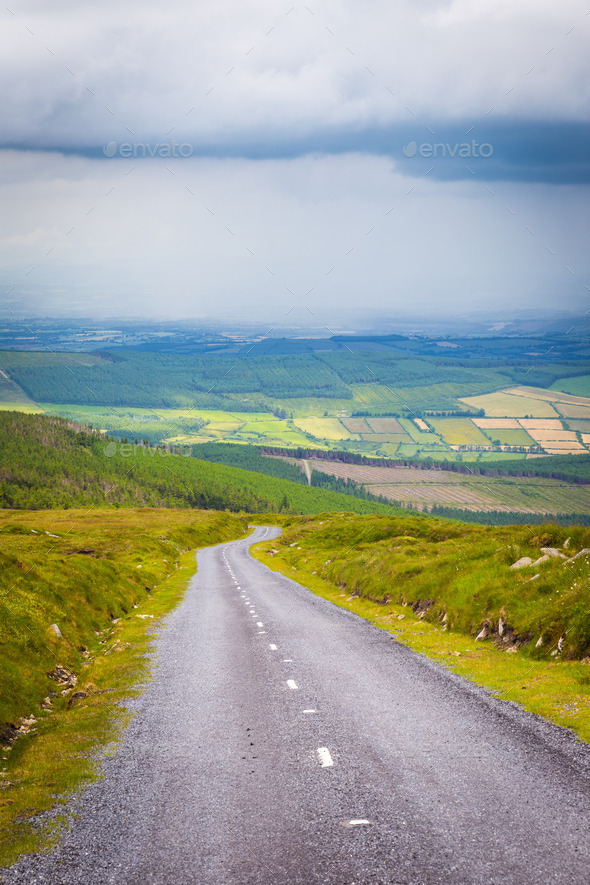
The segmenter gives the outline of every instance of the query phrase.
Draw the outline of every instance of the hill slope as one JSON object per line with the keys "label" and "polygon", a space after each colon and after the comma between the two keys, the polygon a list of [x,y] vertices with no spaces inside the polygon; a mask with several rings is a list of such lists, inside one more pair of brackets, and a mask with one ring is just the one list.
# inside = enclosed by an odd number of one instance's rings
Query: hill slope
{"label": "hill slope", "polygon": [[308,514],[331,511],[348,511],[358,513],[392,512],[392,508],[376,501],[362,500],[327,490],[312,488],[281,478],[265,476],[232,466],[201,461],[162,449],[116,442],[95,431],[58,418],[7,411],[0,414],[0,507],[16,509],[39,509],[115,505],[119,506],[184,507],[239,511],[255,513],[285,510]]}

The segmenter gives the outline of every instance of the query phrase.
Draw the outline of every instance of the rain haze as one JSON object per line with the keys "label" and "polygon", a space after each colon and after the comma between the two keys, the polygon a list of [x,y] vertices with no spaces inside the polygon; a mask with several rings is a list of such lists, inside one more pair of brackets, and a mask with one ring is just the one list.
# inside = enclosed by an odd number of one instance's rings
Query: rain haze
{"label": "rain haze", "polygon": [[301,4],[224,0],[215,4],[132,2],[43,3],[26,0],[3,10],[1,175],[0,272],[4,317],[63,316],[231,319],[256,322],[292,317],[330,324],[365,312],[455,315],[478,310],[500,315],[515,309],[586,313],[590,291],[588,227],[590,57],[588,53],[590,14],[581,0],[550,3],[545,0],[466,0],[354,4],[345,0]]}

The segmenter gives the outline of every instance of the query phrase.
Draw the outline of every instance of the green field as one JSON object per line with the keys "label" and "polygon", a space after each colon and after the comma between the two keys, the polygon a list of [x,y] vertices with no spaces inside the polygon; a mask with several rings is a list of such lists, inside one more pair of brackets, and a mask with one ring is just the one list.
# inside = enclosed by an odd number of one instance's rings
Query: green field
{"label": "green field", "polygon": [[429,422],[448,445],[489,446],[489,440],[473,422],[468,418],[429,418]]}
{"label": "green field", "polygon": [[295,426],[305,433],[310,434],[319,440],[330,440],[359,439],[359,435],[347,429],[346,424],[337,418],[321,417],[309,416],[311,417],[299,418],[294,419]]}
{"label": "green field", "polygon": [[535,441],[523,428],[485,428],[480,431],[492,442],[498,441],[500,445],[519,447],[530,447],[536,445]]}
{"label": "green field", "polygon": [[555,382],[551,386],[551,390],[560,391],[571,395],[585,397],[590,397],[590,374],[588,375],[582,375],[560,380]]}

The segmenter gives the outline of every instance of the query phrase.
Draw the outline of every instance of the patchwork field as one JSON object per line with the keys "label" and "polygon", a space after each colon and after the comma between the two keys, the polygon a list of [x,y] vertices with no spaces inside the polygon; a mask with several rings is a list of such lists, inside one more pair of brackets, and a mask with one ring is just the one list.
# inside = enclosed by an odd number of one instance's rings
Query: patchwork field
{"label": "patchwork field", "polygon": [[368,491],[419,509],[438,505],[476,511],[498,510],[531,513],[539,512],[556,513],[590,513],[590,487],[573,485],[555,480],[540,478],[507,478],[472,476],[434,469],[427,470],[401,467],[372,467],[313,459],[308,462],[312,469],[345,479],[350,479],[364,486]]}
{"label": "patchwork field", "polygon": [[586,448],[578,442],[576,431],[565,430],[559,420],[527,419],[521,419],[520,423],[543,449],[547,454],[558,454],[584,452]]}
{"label": "patchwork field", "polygon": [[[567,378],[544,388],[509,381],[553,379],[543,366],[528,375],[508,367],[495,369],[434,363],[422,358],[394,357],[376,353],[329,353],[299,357],[287,355],[243,359],[238,370],[235,358],[131,353],[124,351],[108,354],[3,352],[0,374],[0,409],[42,410],[94,426],[120,437],[144,439],[151,443],[191,444],[213,440],[275,445],[339,448],[371,456],[481,460],[512,450],[513,455],[587,452],[590,416],[590,373]],[[443,414],[464,410],[484,410],[484,418]],[[524,424],[532,419],[552,419],[560,423],[550,427]],[[75,404],[56,402],[68,389]],[[41,398],[36,404],[23,390]],[[258,408],[256,412],[239,412],[239,408]],[[581,361],[575,370],[585,371]],[[311,396],[288,396],[308,392]]]}

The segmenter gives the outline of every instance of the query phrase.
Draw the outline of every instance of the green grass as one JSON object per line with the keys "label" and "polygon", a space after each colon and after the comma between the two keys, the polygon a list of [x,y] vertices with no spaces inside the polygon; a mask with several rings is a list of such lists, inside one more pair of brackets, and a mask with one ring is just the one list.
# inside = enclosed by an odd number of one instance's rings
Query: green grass
{"label": "green grass", "polygon": [[575,396],[590,397],[590,374],[563,379],[555,382],[551,385],[551,390],[563,392]]}
{"label": "green grass", "polygon": [[530,447],[536,445],[535,441],[524,429],[518,428],[482,428],[481,431],[491,442],[499,441],[500,445]]}
{"label": "green grass", "polygon": [[[456,672],[561,725],[574,729],[585,740],[590,742],[590,666],[589,560],[581,558],[567,567],[555,559],[534,569],[511,570],[508,566],[522,555],[538,556],[540,544],[562,544],[570,537],[569,552],[590,545],[590,530],[579,528],[562,529],[556,526],[505,528],[475,526],[429,519],[366,517],[361,521],[328,516],[287,520],[282,537],[255,547],[256,558],[302,583],[313,591],[389,630],[399,641],[452,667]],[[473,641],[486,621],[491,625],[491,638],[482,642]],[[510,641],[503,641],[498,634],[500,619],[504,621]],[[558,642],[563,636],[563,651],[557,654]],[[529,580],[537,572],[541,578]]]}
{"label": "green grass", "polygon": [[[157,619],[176,605],[195,566],[194,549],[245,535],[247,520],[227,514],[166,510],[93,510],[89,512],[60,511],[0,513],[0,536],[2,543],[2,568],[0,572],[0,615],[3,626],[0,653],[0,724],[15,723],[32,714],[37,718],[34,729],[2,753],[2,789],[0,795],[0,866],[13,862],[19,853],[46,847],[56,836],[55,824],[39,825],[35,816],[65,799],[83,781],[96,776],[95,748],[116,738],[126,720],[117,703],[132,694],[135,682],[148,671],[146,655]],[[59,663],[73,671],[79,679],[74,691],[85,690],[88,696],[69,705],[73,692],[64,697],[48,674]],[[53,693],[51,712],[40,707],[41,701]],[[63,636],[57,640],[47,629],[56,622]]]}
{"label": "green grass", "polygon": [[42,411],[37,404],[32,401],[15,383],[8,378],[0,371],[0,409],[17,409],[21,411],[36,413]]}
{"label": "green grass", "polygon": [[473,422],[468,418],[429,418],[429,422],[433,427],[436,433],[440,435],[447,444],[451,445],[466,445],[473,446],[480,445],[489,446],[489,440]]}
{"label": "green grass", "polygon": [[310,434],[319,440],[328,440],[359,439],[358,435],[349,431],[340,420],[336,418],[318,417],[310,417],[294,419],[295,426],[304,432]]}

